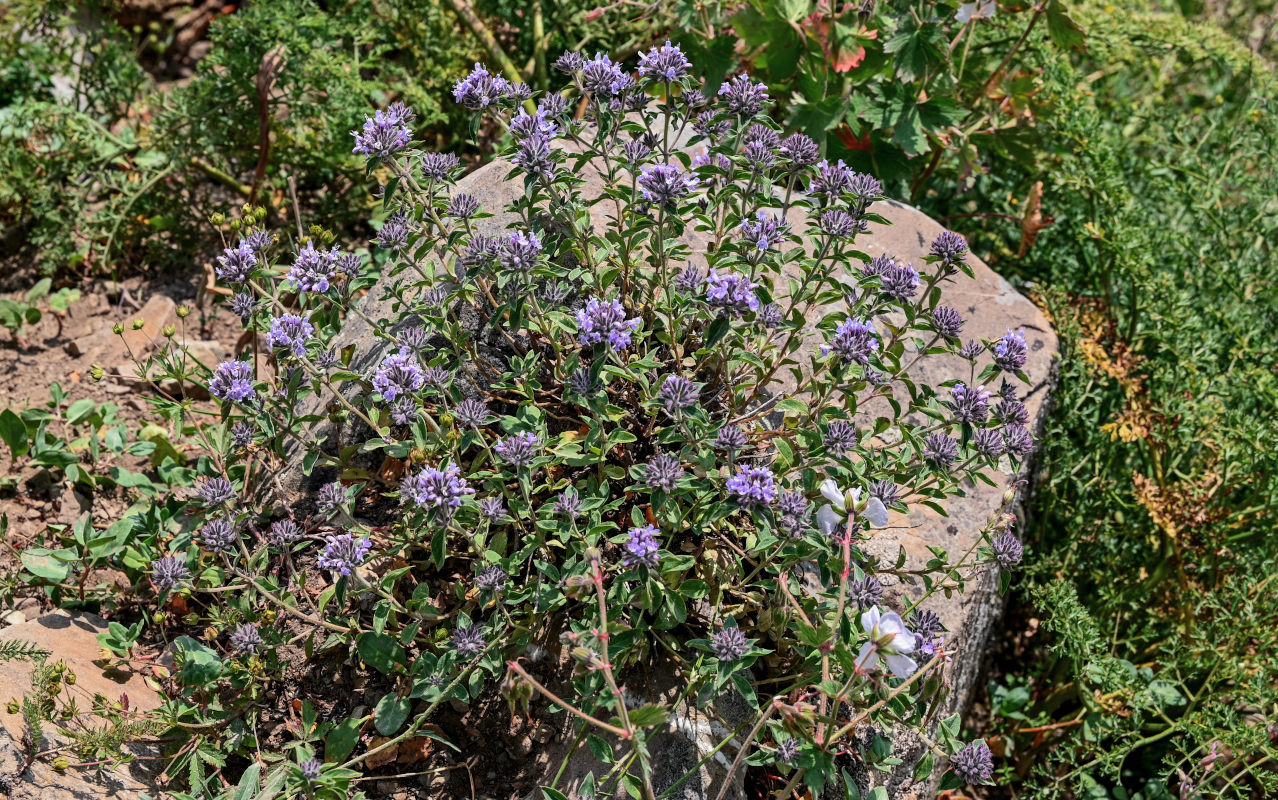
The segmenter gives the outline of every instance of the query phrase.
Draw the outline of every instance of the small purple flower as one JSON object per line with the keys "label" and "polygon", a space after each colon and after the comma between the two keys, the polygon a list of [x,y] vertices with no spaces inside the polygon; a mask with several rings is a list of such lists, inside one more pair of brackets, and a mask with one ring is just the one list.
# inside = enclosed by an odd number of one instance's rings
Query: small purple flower
{"label": "small purple flower", "polygon": [[566,75],[571,75],[582,70],[585,64],[584,58],[578,53],[570,51],[565,51],[564,54],[557,58],[553,64],[554,69]]}
{"label": "small purple flower", "polygon": [[257,398],[253,383],[253,366],[245,361],[234,360],[223,362],[216,367],[208,383],[208,390],[211,395],[221,400],[245,403]]}
{"label": "small purple flower", "polygon": [[216,553],[230,553],[234,551],[238,538],[234,524],[227,518],[216,518],[208,522],[201,528],[199,536],[201,544],[210,551]]}
{"label": "small purple flower", "polygon": [[300,763],[299,768],[303,779],[309,783],[313,783],[320,778],[322,769],[322,762],[317,758],[311,758]]}
{"label": "small purple flower", "polygon": [[489,415],[489,410],[485,403],[477,398],[464,398],[453,410],[454,419],[463,426],[470,427],[479,427],[486,421]]}
{"label": "small purple flower", "polygon": [[947,339],[956,340],[961,332],[964,324],[962,316],[953,308],[946,306],[938,306],[932,313],[932,325],[936,332],[941,336]]}
{"label": "small purple flower", "polygon": [[903,303],[914,297],[917,293],[920,280],[917,272],[912,266],[899,264],[885,270],[880,276],[883,292],[890,298]]}
{"label": "small purple flower", "polygon": [[560,94],[552,92],[542,97],[537,104],[537,111],[549,120],[564,120],[568,114],[568,106],[567,99]]}
{"label": "small purple flower", "polygon": [[976,740],[967,744],[956,754],[951,759],[951,763],[955,776],[964,783],[971,784],[982,784],[987,783],[992,779],[994,770],[991,751],[984,740]]}
{"label": "small purple flower", "polygon": [[996,539],[992,542],[991,549],[993,556],[1004,569],[1010,569],[1020,562],[1023,556],[1023,543],[1009,531],[1005,531]]}
{"label": "small purple flower", "polygon": [[674,284],[674,288],[678,291],[684,294],[690,295],[698,293],[705,279],[699,269],[694,266],[687,266],[675,279]]}
{"label": "small purple flower", "polygon": [[433,182],[443,182],[449,180],[453,174],[460,166],[460,159],[454,153],[441,153],[429,152],[422,156],[420,170],[424,178]]}
{"label": "small purple flower", "polygon": [[317,510],[326,515],[333,515],[342,509],[347,501],[346,489],[340,482],[334,481],[324,485],[319,491],[316,500]]}
{"label": "small purple flower", "polygon": [[388,158],[409,145],[412,139],[411,123],[415,117],[414,112],[402,103],[394,103],[387,108],[376,111],[372,117],[366,116],[362,131],[351,131],[356,143],[352,152],[375,160]]}
{"label": "small purple flower", "polygon": [[328,370],[342,363],[342,359],[338,357],[337,353],[331,350],[322,350],[315,354],[315,366],[324,370]]}
{"label": "small purple flower", "polygon": [[263,639],[257,626],[251,623],[247,623],[238,627],[232,634],[229,639],[230,648],[238,655],[247,655],[255,653],[263,643]]}
{"label": "small purple flower", "polygon": [[775,303],[771,303],[764,306],[759,310],[757,318],[760,324],[766,328],[771,329],[781,326],[784,321],[783,313],[779,305]]}
{"label": "small purple flower", "polygon": [[454,99],[458,103],[472,110],[482,110],[503,99],[511,87],[511,83],[501,76],[491,75],[485,67],[476,63],[474,69],[467,76],[456,83],[453,90]]}
{"label": "small purple flower", "polygon": [[683,376],[675,375],[669,375],[664,380],[657,396],[658,401],[668,414],[673,414],[696,403],[698,398],[698,388],[696,384]]}
{"label": "small purple flower", "polygon": [[252,230],[245,235],[244,242],[253,250],[259,254],[263,253],[276,242],[276,236],[265,230]]}
{"label": "small purple flower", "polygon": [[1017,458],[1023,458],[1031,453],[1034,448],[1033,438],[1027,429],[1021,425],[1009,425],[1004,430],[1004,444],[1007,454]]}
{"label": "small purple flower", "polygon": [[653,151],[653,147],[646,137],[632,139],[624,143],[622,147],[622,157],[629,168],[633,171],[640,168]]}
{"label": "small purple flower", "polygon": [[514,155],[511,159],[512,163],[522,168],[530,174],[549,179],[554,178],[557,169],[557,165],[549,138],[537,132],[519,141]]}
{"label": "small purple flower", "polygon": [[968,341],[958,351],[959,356],[970,361],[975,361],[983,353],[985,348],[981,343],[974,341]]}
{"label": "small purple flower", "polygon": [[490,266],[496,262],[502,251],[502,240],[476,234],[466,246],[461,258],[461,263],[463,267],[470,269]]}
{"label": "small purple flower", "polygon": [[445,389],[452,381],[454,376],[452,371],[441,365],[434,365],[426,368],[423,372],[423,376],[426,384],[439,389]]}
{"label": "small purple flower", "polygon": [[230,441],[232,449],[241,450],[246,450],[251,446],[254,440],[255,430],[253,424],[245,420],[240,420],[233,425],[230,430]]}
{"label": "small purple flower", "polygon": [[940,433],[930,434],[925,440],[922,453],[925,460],[942,469],[949,469],[957,460],[959,455],[957,442],[950,436]]}
{"label": "small purple flower", "polygon": [[567,385],[569,391],[580,396],[584,397],[591,394],[595,391],[595,385],[589,369],[582,367],[575,370],[569,375]]}
{"label": "small purple flower", "polygon": [[960,382],[952,388],[952,398],[949,404],[957,421],[972,424],[982,424],[989,418],[989,403],[991,396],[984,386],[970,387]]}
{"label": "small purple flower", "polygon": [[231,283],[242,283],[248,280],[257,265],[257,260],[254,249],[246,242],[242,240],[234,248],[226,248],[221,256],[217,257],[218,266],[214,269],[218,278]]}
{"label": "small purple flower", "polygon": [[392,402],[401,396],[411,395],[421,389],[425,383],[425,377],[414,355],[406,349],[402,348],[384,358],[372,380],[373,388],[387,400]]}
{"label": "small purple flower", "polygon": [[632,567],[642,564],[655,568],[659,561],[657,536],[659,532],[655,526],[632,527],[624,546],[625,552],[622,557],[622,564],[627,567]]}
{"label": "small purple flower", "polygon": [[880,500],[886,507],[901,501],[900,488],[893,482],[889,480],[880,480],[872,484],[869,491],[869,496]]}
{"label": "small purple flower", "polygon": [[930,255],[938,259],[947,266],[962,262],[965,258],[968,251],[967,243],[962,236],[950,231],[943,231],[932,243],[930,249]]}
{"label": "small purple flower", "polygon": [[467,220],[473,217],[480,210],[480,202],[473,196],[468,194],[460,193],[451,197],[445,214],[454,219]]}
{"label": "small purple flower", "polygon": [[696,189],[699,181],[696,177],[685,173],[675,164],[649,164],[642,167],[638,180],[640,194],[646,200],[656,205],[672,206]]}
{"label": "small purple flower", "polygon": [[860,610],[865,610],[878,604],[882,598],[884,589],[879,579],[871,575],[867,575],[861,579],[851,581],[848,586],[848,601]]}
{"label": "small purple flower", "polygon": [[391,419],[394,424],[403,426],[410,425],[417,420],[419,413],[419,407],[415,398],[411,395],[406,394],[399,397],[391,403],[390,412]]}
{"label": "small purple flower", "polygon": [[765,141],[760,140],[748,141],[743,149],[742,154],[746,162],[753,172],[763,172],[772,166],[776,159],[775,149],[769,146]]}
{"label": "small purple flower", "polygon": [[858,443],[858,437],[854,425],[846,420],[836,419],[829,422],[825,442],[827,449],[836,456],[842,456],[854,450]]}
{"label": "small purple flower", "polygon": [[372,545],[369,537],[357,538],[350,532],[327,536],[324,549],[316,560],[319,569],[335,572],[340,576],[350,576],[366,559]]}
{"label": "small purple flower", "polygon": [[297,285],[300,291],[305,292],[323,293],[328,291],[337,273],[337,262],[341,252],[335,247],[327,252],[316,250],[312,242],[308,241],[303,249],[297,253],[294,264],[287,275],[287,279]]}
{"label": "small purple flower", "polygon": [[863,209],[865,204],[882,196],[883,190],[882,183],[872,176],[864,173],[854,173],[848,185],[848,191],[860,201],[858,208]]}
{"label": "small purple flower", "polygon": [[575,520],[581,516],[584,510],[584,505],[577,491],[570,486],[558,496],[552,506],[552,511],[556,514]]}
{"label": "small purple flower", "polygon": [[761,83],[753,83],[747,74],[743,73],[731,79],[720,86],[718,94],[725,103],[727,109],[730,113],[743,117],[751,117],[759,113],[769,98],[766,85]]}
{"label": "small purple flower", "polygon": [[521,140],[530,136],[539,135],[551,140],[558,134],[559,130],[556,124],[540,111],[530,114],[525,110],[521,110],[510,122],[509,131],[516,140]]}
{"label": "small purple flower", "polygon": [[479,510],[482,517],[490,522],[496,522],[502,519],[506,514],[506,510],[502,498],[495,496],[491,496],[483,499],[479,502]]}
{"label": "small purple flower", "polygon": [[594,58],[582,64],[580,69],[582,86],[588,94],[596,95],[601,99],[609,99],[622,93],[627,89],[632,81],[626,73],[605,54],[597,53]]}
{"label": "small purple flower", "polygon": [[992,348],[995,364],[1001,369],[1007,372],[1017,373],[1023,369],[1027,359],[1027,348],[1023,330],[1014,332],[1010,330],[997,341]]}
{"label": "small purple flower", "polygon": [[644,473],[644,482],[650,489],[668,492],[673,491],[684,474],[680,460],[675,456],[667,454],[659,454],[650,459],[645,466]]}
{"label": "small purple flower", "polygon": [[863,265],[860,271],[863,276],[867,277],[874,277],[883,275],[888,271],[896,268],[897,264],[896,260],[890,255],[885,253],[874,258],[869,262]]}
{"label": "small purple flower", "polygon": [[709,305],[723,309],[731,315],[738,317],[748,312],[758,310],[760,303],[754,292],[756,285],[745,276],[730,272],[721,273],[712,268],[705,282],[705,297]]}
{"label": "small purple flower", "polygon": [[802,492],[798,491],[783,492],[778,498],[774,507],[779,527],[793,538],[799,538],[809,529],[811,517],[811,505]]}
{"label": "small purple flower", "polygon": [[713,442],[713,448],[733,453],[743,450],[747,446],[748,440],[744,431],[739,425],[727,424],[719,430]]}
{"label": "small purple flower", "polygon": [[841,209],[830,209],[823,212],[818,219],[818,228],[827,235],[837,238],[848,238],[868,229],[868,223],[855,217]]}
{"label": "small purple flower", "polygon": [[576,312],[578,327],[578,340],[582,347],[605,341],[612,350],[623,350],[631,346],[633,333],[638,330],[641,322],[640,318],[627,318],[625,310],[617,300],[601,301],[592,297],[584,307]]}
{"label": "small purple flower", "polygon": [[493,448],[494,452],[508,464],[516,469],[520,469],[529,466],[538,455],[540,440],[537,435],[529,432],[517,432],[499,440]]}
{"label": "small purple flower", "polygon": [[776,756],[777,762],[788,764],[794,761],[798,754],[800,747],[800,741],[796,738],[791,738],[777,744]]}
{"label": "small purple flower", "polygon": [[673,83],[685,76],[692,65],[679,47],[667,41],[664,46],[655,47],[646,52],[640,54],[638,72],[640,76],[655,82]]}
{"label": "small purple flower", "polygon": [[170,555],[155,560],[152,564],[151,582],[159,592],[175,589],[189,581],[191,576],[184,556]]}
{"label": "small purple flower", "polygon": [[825,353],[832,351],[846,361],[864,365],[868,364],[870,355],[879,348],[879,342],[874,327],[868,322],[848,318],[837,326],[835,333],[828,344],[822,348]]}
{"label": "small purple flower", "polygon": [[406,214],[401,211],[396,211],[387,217],[378,231],[374,239],[374,244],[380,248],[393,251],[397,251],[405,247],[411,231]]}
{"label": "small purple flower", "polygon": [[535,266],[542,251],[542,242],[540,237],[533,233],[525,233],[521,231],[514,231],[503,241],[500,256],[502,264],[505,268],[523,271],[528,270]]}
{"label": "small purple flower", "polygon": [[1004,452],[1004,445],[1001,433],[997,429],[982,429],[975,431],[972,440],[972,446],[978,454],[987,458],[996,458]]}
{"label": "small purple flower", "polygon": [[780,137],[776,130],[762,123],[752,123],[743,134],[743,141],[747,143],[760,143],[770,150],[775,152],[780,146]]}
{"label": "small purple flower", "polygon": [[414,353],[420,353],[427,348],[430,342],[431,335],[430,331],[419,325],[414,325],[404,329],[397,334],[396,341],[400,346],[400,352],[408,350]]}
{"label": "small purple flower", "polygon": [[737,473],[727,481],[726,486],[731,496],[743,507],[752,508],[771,504],[776,498],[775,479],[771,471],[763,467],[750,467],[742,465],[737,467]]}
{"label": "small purple flower", "polygon": [[313,334],[315,328],[309,321],[299,315],[287,314],[271,320],[270,329],[266,338],[268,346],[275,348],[288,350],[295,356],[300,358],[305,356],[307,342]]}
{"label": "small purple flower", "polygon": [[854,173],[841,159],[833,165],[827,160],[823,160],[817,166],[817,173],[812,177],[809,190],[813,194],[824,195],[829,202],[835,199],[850,187]]}
{"label": "small purple flower", "polygon": [[1023,425],[1027,423],[1029,419],[1028,409],[1023,403],[1015,399],[1001,401],[995,408],[994,417],[1004,424],[1016,424]]}
{"label": "small purple flower", "polygon": [[755,220],[748,220],[742,223],[739,229],[744,239],[754,244],[758,251],[765,252],[775,247],[788,232],[790,225],[785,220],[768,216],[764,211],[760,209]]}
{"label": "small purple flower", "polygon": [[795,133],[781,140],[777,154],[788,162],[785,167],[788,171],[795,172],[817,162],[820,151],[819,146],[812,138],[800,133]]}
{"label": "small purple flower", "polygon": [[235,489],[227,479],[219,476],[215,476],[207,479],[197,487],[196,493],[205,506],[212,507],[218,506],[236,499]]}
{"label": "small purple flower", "polygon": [[928,610],[915,611],[911,616],[910,628],[917,636],[923,639],[930,639],[943,632],[944,628],[941,619],[934,611]]}
{"label": "small purple flower", "polygon": [[252,316],[256,307],[256,300],[252,293],[248,292],[239,292],[232,297],[228,304],[230,311],[240,317],[242,322],[247,323]]}
{"label": "small purple flower", "polygon": [[484,591],[495,592],[501,591],[505,586],[507,582],[507,575],[498,565],[489,565],[480,571],[475,580],[476,587]]}
{"label": "small purple flower", "polygon": [[450,513],[462,505],[462,497],[475,492],[462,477],[458,465],[450,462],[444,470],[429,467],[404,479],[401,485],[401,491],[415,506],[426,510],[436,510]]}
{"label": "small purple flower", "polygon": [[267,535],[268,544],[278,547],[285,547],[303,537],[304,533],[298,524],[291,519],[286,518],[274,522],[268,530]]}
{"label": "small purple flower", "polygon": [[[732,124],[730,120],[720,118],[717,112],[708,110],[699,113],[693,120],[692,125],[694,132],[713,143],[723,138],[731,130]],[[723,156],[724,161],[730,165],[729,161]],[[701,166],[694,162],[693,167]]]}
{"label": "small purple flower", "polygon": [[1006,401],[1017,401],[1019,398],[1019,391],[1017,386],[1004,379],[1001,382],[998,393],[1001,398]]}
{"label": "small purple flower", "polygon": [[734,662],[750,651],[751,643],[740,629],[734,626],[724,626],[712,634],[710,640],[710,648],[715,657],[724,662]]}
{"label": "small purple flower", "polygon": [[476,625],[471,625],[466,627],[459,627],[454,633],[451,640],[453,648],[463,657],[473,658],[485,650],[486,644],[482,629]]}

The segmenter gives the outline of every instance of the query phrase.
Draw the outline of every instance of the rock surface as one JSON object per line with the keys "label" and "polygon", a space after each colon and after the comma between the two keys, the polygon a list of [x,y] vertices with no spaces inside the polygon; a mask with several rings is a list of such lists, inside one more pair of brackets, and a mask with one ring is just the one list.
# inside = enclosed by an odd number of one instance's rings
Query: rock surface
{"label": "rock surface", "polygon": [[[975,256],[968,256],[976,279],[960,275],[945,290],[945,301],[965,316],[964,339],[996,339],[1010,329],[1024,329],[1029,351],[1026,370],[1031,382],[1021,390],[1029,411],[1031,432],[1042,427],[1055,368],[1057,340],[1042,312]],[[901,546],[908,556],[907,568],[921,566],[932,557],[927,547],[940,546],[956,555],[965,552],[1000,505],[1004,489],[979,484],[967,487],[967,496],[950,500],[947,518],[923,508],[891,521],[889,528],[877,533],[865,549],[871,554],[893,563]],[[986,645],[1003,611],[996,573],[990,570],[971,582],[962,596],[931,598],[925,606],[937,612],[948,630],[947,643],[958,652],[947,674],[952,691],[934,720],[967,710],[975,691]],[[872,224],[869,234],[858,237],[857,247],[872,257],[884,252],[921,266],[932,241],[944,228],[919,210],[893,201],[877,203],[871,210],[887,219],[891,225]],[[714,731],[732,731],[736,725],[727,719],[700,719],[695,711],[675,715],[670,726],[652,746],[664,768],[684,763],[695,765],[724,737],[711,738]],[[523,192],[521,183],[505,181],[511,165],[497,160],[461,179],[456,190],[473,195],[492,216],[475,222],[477,232],[491,236],[503,231],[516,217],[502,209]],[[892,797],[907,800],[934,796],[940,770],[934,780],[914,785],[908,776],[925,749],[917,737],[897,736],[893,754],[905,761],[891,777],[875,779],[886,783]],[[368,323],[352,316],[334,344],[336,350],[355,345],[351,370],[369,375],[385,353],[386,340],[376,340]],[[932,383],[968,375],[966,364],[955,357],[928,357],[912,373],[916,379]],[[397,280],[386,274],[362,301],[362,312],[374,320],[394,319],[392,294],[388,290]],[[686,798],[706,797],[705,787],[718,785],[725,766],[712,759],[701,775],[683,785]],[[574,757],[557,787],[571,794],[594,762],[587,753]],[[923,588],[884,580],[886,605],[900,610],[905,597],[919,597]],[[305,481],[296,470],[287,483],[312,492],[327,476],[316,475]],[[601,192],[603,180],[587,171],[583,193]],[[690,231],[684,238],[695,252],[704,251],[702,234]],[[332,429],[322,422],[312,435],[321,442],[331,438]],[[601,204],[595,206],[595,227],[608,225]],[[319,411],[319,402],[311,399],[310,412]],[[550,763],[558,765],[562,755],[551,754]],[[337,442],[329,441],[326,450],[335,451]],[[1018,476],[1002,475],[1004,485]],[[500,362],[501,354],[495,349],[490,355]],[[571,743],[573,734],[558,738]]]}
{"label": "rock surface", "polygon": [[[0,793],[12,800],[93,800],[97,798],[137,799],[144,793],[158,794],[147,779],[144,761],[121,767],[100,766],[57,771],[47,757],[39,758],[25,768],[27,728],[21,714],[10,714],[3,705],[22,696],[31,686],[30,677],[33,667],[30,662],[13,660],[0,665]],[[76,678],[74,685],[64,685],[58,699],[58,708],[72,698],[82,713],[58,724],[72,730],[98,725],[102,722],[85,713],[93,706],[95,694],[115,703],[127,696],[127,708],[142,711],[158,708],[162,699],[139,674],[105,671],[94,663],[101,649],[96,636],[107,629],[106,620],[91,614],[75,614],[59,611],[0,630],[0,641],[26,641],[50,653],[45,662],[51,665],[61,661]],[[54,724],[44,724],[45,748],[70,741]],[[70,751],[66,755],[73,764],[79,760]]]}

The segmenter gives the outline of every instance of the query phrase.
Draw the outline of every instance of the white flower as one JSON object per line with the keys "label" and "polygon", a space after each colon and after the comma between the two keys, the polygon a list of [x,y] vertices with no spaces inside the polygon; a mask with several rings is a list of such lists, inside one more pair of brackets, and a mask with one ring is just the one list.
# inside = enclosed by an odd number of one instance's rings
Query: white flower
{"label": "white flower", "polygon": [[966,24],[973,19],[985,19],[992,18],[996,11],[996,4],[995,0],[985,0],[985,2],[977,3],[965,3],[961,5],[956,14],[956,20],[961,24]]}
{"label": "white flower", "polygon": [[817,515],[818,529],[827,536],[841,534],[847,523],[847,519],[850,513],[857,512],[874,527],[884,527],[888,521],[887,509],[879,498],[870,497],[862,509],[861,498],[861,489],[857,487],[844,492],[838,486],[833,479],[827,478],[821,485],[820,492],[830,503],[821,507]]}
{"label": "white flower", "polygon": [[900,615],[895,612],[881,613],[878,607],[874,606],[862,614],[861,623],[870,640],[862,646],[855,663],[857,668],[868,672],[877,669],[881,658],[893,675],[902,678],[912,675],[918,668],[917,663],[905,654],[915,651],[917,638],[906,629]]}

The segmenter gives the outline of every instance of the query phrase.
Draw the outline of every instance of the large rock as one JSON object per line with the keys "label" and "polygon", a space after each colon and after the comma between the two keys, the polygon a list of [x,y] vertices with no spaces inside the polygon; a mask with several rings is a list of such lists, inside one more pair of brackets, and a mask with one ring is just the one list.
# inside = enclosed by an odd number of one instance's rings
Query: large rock
{"label": "large rock", "polygon": [[[1022,392],[1029,410],[1031,431],[1040,429],[1054,373],[1057,339],[1041,311],[977,258],[968,257],[976,279],[961,276],[945,287],[945,301],[965,316],[964,339],[996,339],[1010,329],[1024,329],[1030,353],[1026,369],[1031,384]],[[966,551],[1001,504],[1004,489],[978,484],[966,487],[967,495],[948,502],[948,518],[920,507],[875,535],[865,548],[869,554],[893,563],[901,546],[908,552],[908,568],[919,568],[931,558],[929,546],[942,546],[956,556]],[[982,667],[982,656],[1003,608],[995,572],[989,570],[969,583],[963,596],[931,598],[925,606],[936,611],[950,632],[946,640],[958,652],[947,672],[951,691],[935,721],[968,708]],[[872,210],[892,224],[876,224],[857,240],[857,247],[871,256],[886,253],[921,266],[932,241],[944,228],[925,214],[900,202],[877,202]],[[685,762],[694,765],[724,738],[714,733],[733,730],[739,721],[705,717],[707,713],[691,709],[673,716],[669,729],[652,745],[666,767]],[[522,181],[506,181],[511,164],[497,160],[462,178],[456,190],[475,196],[492,217],[475,222],[479,234],[498,235],[518,219],[504,208],[523,193]],[[905,760],[895,773],[884,780],[895,798],[932,797],[937,779],[915,786],[908,777],[926,746],[916,737],[899,731],[894,736],[894,755]],[[387,351],[388,341],[377,338],[363,318],[350,316],[334,347],[355,346],[351,370],[369,375]],[[956,358],[931,356],[910,371],[916,380],[932,384],[969,375],[966,363]],[[362,301],[362,312],[373,320],[394,320],[395,294],[389,290],[398,279],[385,274]],[[686,798],[704,797],[705,787],[716,785],[735,749],[730,745],[709,761],[699,779],[683,784]],[[887,605],[901,610],[905,597],[918,597],[923,589],[885,578]],[[587,755],[574,757],[558,788],[571,792],[589,770]],[[597,196],[603,189],[602,177],[586,168],[582,193]],[[334,453],[337,447],[331,426],[321,422],[312,435]],[[296,466],[285,484],[315,489],[327,475],[303,481]],[[683,238],[695,253],[704,252],[707,235],[689,230]],[[592,221],[598,230],[609,225],[605,215],[609,204],[596,204]],[[505,357],[495,342],[480,354],[500,364]],[[323,400],[311,399],[309,411],[318,411]],[[456,365],[478,379],[473,365]],[[786,392],[787,384],[779,381],[771,391]],[[1004,472],[1003,486],[1018,477]],[[793,224],[803,221],[797,212],[790,217]],[[551,756],[550,763],[557,765],[562,757]]]}
{"label": "large rock", "polygon": [[[138,673],[106,670],[94,663],[101,650],[96,635],[107,630],[106,620],[91,614],[74,614],[58,611],[27,622],[0,629],[0,641],[26,641],[50,653],[44,663],[51,665],[61,662],[76,678],[73,685],[63,685],[56,704],[59,711],[72,699],[80,711],[75,717],[43,725],[41,750],[67,744],[73,740],[61,731],[103,726],[104,721],[89,714],[96,695],[140,713],[158,708],[162,699]],[[20,701],[31,686],[32,662],[13,660],[0,663],[0,793],[12,800],[94,800],[101,797],[134,800],[143,793],[158,794],[148,781],[148,768],[161,766],[155,760],[116,767],[104,764],[56,771],[49,756],[38,758],[27,766],[27,743],[30,739],[22,714],[10,714],[5,706],[11,698]],[[155,756],[154,747],[129,746],[136,755]],[[74,765],[81,761],[73,751],[60,752]]]}

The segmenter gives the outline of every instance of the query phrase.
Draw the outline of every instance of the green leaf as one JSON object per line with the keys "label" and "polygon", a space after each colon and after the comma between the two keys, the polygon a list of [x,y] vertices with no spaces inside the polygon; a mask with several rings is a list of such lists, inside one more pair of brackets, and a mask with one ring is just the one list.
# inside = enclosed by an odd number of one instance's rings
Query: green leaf
{"label": "green leaf", "polygon": [[27,293],[26,298],[26,303],[33,303],[47,295],[51,289],[52,281],[50,278],[43,278],[34,285]]}
{"label": "green leaf", "polygon": [[182,666],[179,672],[179,677],[185,685],[197,687],[205,686],[215,681],[221,676],[223,668],[222,658],[218,653],[197,640],[187,636],[181,636],[174,640],[173,649],[179,655]]}
{"label": "green leaf", "polygon": [[358,740],[362,720],[347,718],[333,728],[325,738],[325,760],[331,762],[340,762],[345,760],[353,750]]}
{"label": "green leaf", "polygon": [[1085,34],[1082,28],[1069,16],[1067,8],[1062,0],[1049,0],[1046,7],[1046,18],[1049,35],[1055,45],[1064,49],[1084,49]]}
{"label": "green leaf", "polygon": [[398,697],[394,692],[390,692],[381,698],[374,710],[374,723],[377,730],[384,736],[391,736],[395,734],[407,719],[411,708],[411,702],[406,698]]}
{"label": "green leaf", "polygon": [[66,418],[69,423],[74,425],[79,424],[87,419],[95,413],[96,409],[96,403],[91,399],[86,398],[77,401],[70,406],[66,412]]}
{"label": "green leaf", "polygon": [[71,566],[69,561],[76,558],[76,554],[69,549],[53,550],[46,548],[29,548],[21,553],[20,558],[27,571],[38,577],[57,583],[65,582],[70,574]]}
{"label": "green leaf", "polygon": [[369,633],[360,637],[357,647],[361,657],[366,663],[384,673],[389,674],[395,670],[397,666],[404,661],[405,653],[403,649],[392,636],[385,634]]}
{"label": "green leaf", "polygon": [[650,704],[629,712],[629,719],[632,725],[639,727],[652,727],[664,724],[671,714],[667,708]]}
{"label": "green leaf", "polygon": [[15,459],[26,454],[29,450],[27,431],[25,424],[20,417],[11,410],[7,408],[0,412],[0,438],[4,441],[11,451],[11,458]]}

